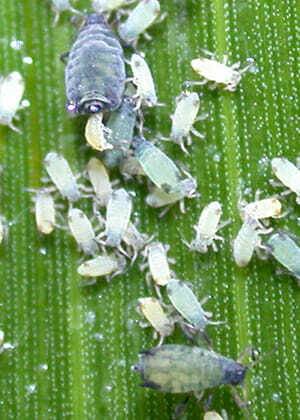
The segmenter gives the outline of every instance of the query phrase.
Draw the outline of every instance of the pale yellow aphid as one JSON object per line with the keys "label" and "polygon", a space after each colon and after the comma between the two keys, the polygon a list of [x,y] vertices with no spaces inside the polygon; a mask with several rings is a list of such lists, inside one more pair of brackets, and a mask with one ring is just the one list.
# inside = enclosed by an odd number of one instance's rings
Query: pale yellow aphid
{"label": "pale yellow aphid", "polygon": [[288,188],[288,191],[283,193],[283,195],[292,192],[296,194],[296,202],[300,205],[300,169],[295,165],[287,159],[283,157],[277,157],[272,159],[271,163],[272,169],[276,177],[280,180],[282,184]]}
{"label": "pale yellow aphid", "polygon": [[200,99],[198,94],[194,92],[183,92],[176,100],[176,107],[173,115],[171,115],[172,125],[170,137],[172,141],[179,145],[184,152],[188,154],[185,144],[185,139],[188,146],[192,144],[191,133],[198,137],[203,138],[204,136],[194,129],[193,124],[195,123],[196,119],[200,106]]}
{"label": "pale yellow aphid", "polygon": [[93,0],[92,2],[92,6],[94,10],[98,13],[110,13],[124,6],[126,6],[136,1],[137,0]]}
{"label": "pale yellow aphid", "polygon": [[21,102],[25,88],[25,84],[24,80],[22,76],[19,72],[15,71],[9,74],[5,77],[0,76],[0,124],[9,126],[13,130],[17,132],[22,133],[18,128],[14,126],[13,121],[15,117],[18,110],[23,108]]}
{"label": "pale yellow aphid", "polygon": [[266,219],[271,218],[279,218],[282,213],[282,206],[280,201],[275,197],[269,197],[269,198],[258,200],[250,203],[246,203],[241,205],[241,215],[243,219],[246,215],[256,220]]}
{"label": "pale yellow aphid", "polygon": [[146,280],[149,285],[152,278],[155,284],[155,289],[157,294],[160,299],[161,297],[159,287],[167,285],[172,276],[167,255],[168,247],[159,242],[153,242],[146,246],[145,250],[145,254],[147,257],[149,271],[146,276]]}
{"label": "pale yellow aphid", "polygon": [[199,218],[197,225],[193,226],[196,232],[196,237],[189,245],[185,240],[184,242],[191,250],[196,251],[201,253],[205,253],[208,251],[208,247],[212,246],[213,250],[217,251],[218,249],[214,241],[219,240],[223,241],[222,237],[216,234],[218,230],[219,230],[230,222],[219,223],[222,215],[222,208],[220,202],[215,201],[208,204],[202,211]]}
{"label": "pale yellow aphid", "polygon": [[101,207],[106,207],[112,193],[112,188],[109,177],[108,173],[105,166],[103,164],[99,159],[92,157],[87,165],[87,173],[93,188],[96,198],[97,204]]}
{"label": "pale yellow aphid", "polygon": [[94,149],[101,152],[105,150],[109,150],[113,149],[113,145],[108,142],[107,139],[109,136],[110,130],[104,126],[102,122],[103,118],[103,114],[101,113],[99,114],[92,114],[89,118],[86,125],[85,130],[85,137],[88,144]]}
{"label": "pale yellow aphid", "polygon": [[221,415],[214,411],[210,411],[205,413],[204,418],[203,420],[224,420],[224,419]]}
{"label": "pale yellow aphid", "polygon": [[75,208],[70,208],[68,214],[68,222],[69,228],[71,233],[78,245],[81,250],[86,254],[90,255],[94,255],[98,252],[98,247],[94,230],[90,221],[87,217],[82,210]]}
{"label": "pale yellow aphid", "polygon": [[55,205],[54,200],[51,194],[45,190],[42,189],[37,192],[35,199],[35,218],[38,231],[46,235],[52,233],[55,227]]}
{"label": "pale yellow aphid", "polygon": [[107,254],[105,255],[100,255],[95,258],[86,261],[79,266],[77,270],[78,274],[85,277],[93,277],[108,276],[112,274],[116,275],[122,272],[124,268],[125,264],[125,259],[120,256],[118,257],[114,254]]}
{"label": "pale yellow aphid", "polygon": [[136,107],[138,108],[142,105],[150,106],[151,107],[159,104],[158,103],[154,82],[152,75],[149,67],[147,63],[144,58],[137,54],[133,54],[130,63],[133,74],[133,83],[137,86],[137,91],[135,97],[139,98]]}
{"label": "pale yellow aphid", "polygon": [[197,74],[203,78],[203,81],[199,82],[192,82],[192,84],[205,84],[208,82],[212,82],[211,87],[214,88],[220,84],[224,89],[232,92],[235,91],[242,78],[242,76],[249,68],[253,66],[253,62],[249,60],[249,64],[242,69],[240,67],[240,63],[238,62],[230,66],[228,64],[228,57],[224,56],[222,63],[217,61],[211,53],[212,58],[208,58],[202,57],[195,59],[191,60],[191,65],[193,69]]}
{"label": "pale yellow aphid", "polygon": [[264,229],[259,227],[258,221],[248,216],[246,216],[242,226],[239,231],[233,243],[233,254],[235,262],[238,266],[243,267],[247,265],[250,261],[252,257],[255,250],[258,251],[261,245],[261,240],[260,235],[270,233],[273,229]]}
{"label": "pale yellow aphid", "polygon": [[168,317],[164,311],[158,299],[150,297],[144,298],[138,298],[138,309],[144,316],[158,334],[159,334],[160,338],[158,346],[162,345],[164,338],[172,334],[174,328],[174,324]]}
{"label": "pale yellow aphid", "polygon": [[77,201],[81,196],[76,180],[75,176],[74,176],[68,163],[65,158],[61,155],[55,152],[50,152],[45,156],[44,162],[45,168],[51,180],[59,191],[62,196],[66,198],[71,202]]}
{"label": "pale yellow aphid", "polygon": [[107,206],[106,216],[105,231],[99,236],[106,236],[105,246],[107,246],[120,248],[121,242],[128,227],[131,215],[132,209],[132,200],[130,196],[125,189],[120,189],[113,191]]}

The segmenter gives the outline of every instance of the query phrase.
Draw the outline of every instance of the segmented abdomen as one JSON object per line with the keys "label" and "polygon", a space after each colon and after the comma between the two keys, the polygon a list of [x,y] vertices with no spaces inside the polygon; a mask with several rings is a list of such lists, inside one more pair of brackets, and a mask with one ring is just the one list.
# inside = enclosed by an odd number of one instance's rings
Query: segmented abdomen
{"label": "segmented abdomen", "polygon": [[122,48],[118,40],[111,31],[102,15],[91,14],[87,18],[84,27],[81,29],[75,42],[71,49],[69,56],[65,74],[66,91],[68,102],[76,105],[76,112],[83,113],[88,113],[84,108],[84,102],[90,102],[94,99],[102,101],[103,108],[111,110],[117,108],[120,104],[124,90],[125,80],[125,68]]}

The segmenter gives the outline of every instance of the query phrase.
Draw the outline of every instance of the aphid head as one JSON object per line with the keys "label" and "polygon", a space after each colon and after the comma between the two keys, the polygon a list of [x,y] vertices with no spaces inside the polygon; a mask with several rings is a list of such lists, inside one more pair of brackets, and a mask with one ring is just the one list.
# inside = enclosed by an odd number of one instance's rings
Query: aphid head
{"label": "aphid head", "polygon": [[227,364],[227,365],[225,369],[224,379],[224,383],[233,385],[237,385],[241,384],[244,380],[248,367],[236,362],[232,361]]}
{"label": "aphid head", "polygon": [[196,196],[197,183],[195,179],[191,177],[189,178],[187,178],[182,181],[181,182],[181,189],[185,197],[192,198]]}

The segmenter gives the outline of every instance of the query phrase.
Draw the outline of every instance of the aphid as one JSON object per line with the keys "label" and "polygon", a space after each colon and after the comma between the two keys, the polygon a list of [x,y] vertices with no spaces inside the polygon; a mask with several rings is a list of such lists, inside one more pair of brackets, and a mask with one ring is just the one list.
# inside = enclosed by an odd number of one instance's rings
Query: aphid
{"label": "aphid", "polygon": [[93,157],[89,161],[87,165],[87,173],[95,194],[97,204],[101,207],[106,207],[110,198],[112,194],[112,188],[108,174],[105,167],[99,159]]}
{"label": "aphid", "polygon": [[129,153],[129,149],[133,138],[134,129],[136,124],[137,111],[135,109],[135,103],[133,98],[129,96],[125,96],[120,107],[111,114],[106,124],[107,127],[110,131],[109,141],[113,146],[113,150],[105,151],[103,157],[104,161],[108,167],[114,167],[119,166]]}
{"label": "aphid", "polygon": [[185,153],[189,153],[188,152],[185,146],[185,138],[188,146],[192,144],[191,133],[200,138],[205,137],[197,131],[193,126],[196,120],[197,115],[200,107],[200,99],[198,94],[194,92],[183,92],[176,100],[176,106],[174,114],[171,116],[172,124],[171,132],[170,137],[176,144],[178,144]]}
{"label": "aphid", "polygon": [[133,54],[130,63],[133,74],[133,83],[137,86],[137,91],[135,97],[139,98],[136,106],[137,110],[141,105],[145,105],[151,107],[158,105],[157,97],[154,83],[152,75],[149,67],[147,63],[144,58],[137,54]]}
{"label": "aphid", "polygon": [[125,260],[122,256],[118,256],[118,257],[114,254],[110,254],[108,255],[100,255],[90,260],[86,261],[79,266],[77,270],[78,274],[85,277],[93,277],[108,276],[112,274],[115,276],[123,272],[125,265]]}
{"label": "aphid", "polygon": [[191,84],[205,84],[211,81],[210,88],[216,88],[219,84],[226,90],[231,92],[235,91],[242,78],[243,74],[249,70],[253,65],[253,60],[249,59],[248,65],[241,69],[241,64],[238,62],[230,66],[228,64],[228,56],[225,55],[222,62],[218,62],[214,56],[215,55],[208,53],[213,58],[206,58],[202,57],[195,59],[191,60],[191,65],[193,69],[197,74],[203,78],[203,80],[198,82],[191,82]]}
{"label": "aphid", "polygon": [[97,244],[94,230],[90,221],[84,213],[84,212],[79,209],[75,208],[70,208],[68,214],[68,224],[72,235],[76,241],[79,247],[85,254],[92,255],[96,254],[98,250],[98,246]]}
{"label": "aphid", "polygon": [[259,225],[257,221],[248,216],[247,216],[244,221],[242,226],[239,231],[233,243],[233,254],[235,262],[238,266],[243,267],[247,265],[250,261],[252,257],[255,250],[258,251],[261,244],[261,240],[260,235],[270,233],[273,229],[267,229],[259,228]]}
{"label": "aphid", "polygon": [[300,248],[297,244],[287,233],[281,231],[273,234],[268,240],[266,244],[267,249],[278,262],[282,265],[293,275],[297,278],[300,286]]}
{"label": "aphid", "polygon": [[134,137],[133,143],[134,155],[139,162],[145,173],[156,186],[168,194],[177,193],[181,193],[183,189],[182,179],[180,170],[170,158],[158,148],[148,141],[140,137]]}
{"label": "aphid", "polygon": [[87,122],[85,129],[85,137],[89,145],[94,149],[99,151],[103,151],[109,149],[113,149],[113,145],[109,142],[107,140],[111,131],[102,123],[103,115],[102,113],[98,114],[94,114],[90,116]]}
{"label": "aphid", "polygon": [[139,310],[153,327],[155,331],[159,334],[160,338],[158,346],[161,346],[163,342],[165,337],[171,335],[174,330],[174,324],[168,317],[164,311],[158,299],[150,297],[145,298],[138,298],[138,308]]}
{"label": "aphid", "polygon": [[35,199],[35,218],[38,231],[46,235],[52,233],[55,227],[55,205],[54,200],[52,196],[48,191],[44,189],[40,189],[37,193]]}
{"label": "aphid", "polygon": [[120,25],[118,31],[121,38],[126,44],[136,45],[139,37],[142,34],[147,37],[146,31],[154,22],[158,17],[160,13],[160,3],[156,0],[141,0],[137,6],[132,10],[125,22]]}
{"label": "aphid", "polygon": [[197,225],[193,226],[196,232],[196,237],[189,245],[186,241],[182,241],[192,250],[202,253],[206,253],[208,251],[208,247],[211,246],[216,253],[218,249],[214,241],[219,240],[223,241],[222,237],[215,233],[229,223],[229,221],[224,222],[220,224],[220,220],[222,215],[222,208],[220,202],[215,201],[208,204],[202,211],[199,218]]}
{"label": "aphid", "polygon": [[166,286],[171,278],[172,274],[170,268],[167,255],[168,247],[159,242],[155,242],[148,244],[145,250],[145,254],[147,258],[149,268],[149,272],[146,277],[147,283],[152,278],[155,284],[155,289],[159,297],[161,297],[159,289],[160,286]]}
{"label": "aphid", "polygon": [[93,0],[92,2],[92,6],[96,13],[110,13],[125,6],[129,5],[136,1],[137,0]]}
{"label": "aphid", "polygon": [[275,175],[281,182],[283,184],[289,189],[282,194],[288,194],[292,192],[296,194],[296,202],[300,205],[300,172],[299,168],[292,163],[287,159],[283,157],[277,157],[272,159],[271,163],[272,169]]}
{"label": "aphid", "polygon": [[67,198],[70,202],[74,202],[78,200],[81,195],[75,178],[66,159],[61,155],[54,152],[50,152],[45,156],[44,162],[45,168],[51,180],[64,198]]}
{"label": "aphid", "polygon": [[257,221],[264,219],[273,218],[277,218],[281,217],[282,206],[280,201],[275,197],[267,197],[269,198],[259,200],[259,199],[256,200],[260,192],[258,191],[256,194],[255,201],[250,203],[240,200],[238,207],[239,207],[241,216],[243,219],[248,216]]}
{"label": "aphid", "polygon": [[127,255],[128,253],[131,257],[131,262],[133,263],[136,259],[140,251],[143,250],[147,243],[150,239],[147,235],[140,232],[138,230],[133,223],[129,222],[128,226],[123,237],[123,240],[127,247],[133,250],[133,251],[132,255],[128,249]]}
{"label": "aphid", "polygon": [[53,24],[55,25],[58,23],[60,15],[60,13],[65,11],[69,11],[75,14],[81,14],[79,11],[72,7],[69,0],[52,0],[52,8],[55,14],[54,20]]}
{"label": "aphid", "polygon": [[8,234],[8,224],[6,218],[4,216],[0,215],[0,244],[7,238]]}
{"label": "aphid", "polygon": [[188,322],[187,326],[189,330],[193,333],[199,332],[204,333],[206,325],[210,324],[217,325],[221,323],[208,320],[213,316],[210,312],[204,311],[200,303],[193,292],[191,288],[187,286],[184,282],[174,279],[170,279],[166,285],[167,291],[168,296],[172,304],[179,314]]}
{"label": "aphid", "polygon": [[16,116],[17,111],[23,108],[21,102],[25,88],[25,84],[22,76],[19,72],[15,71],[7,75],[6,77],[0,76],[0,124],[9,126],[13,130],[21,134],[21,132],[13,123],[13,119],[18,117]]}
{"label": "aphid", "polygon": [[67,102],[67,109],[70,113],[89,114],[98,113],[104,110],[114,110],[120,106],[125,86],[125,68],[123,51],[119,41],[108,26],[103,15],[91,14],[86,17],[85,23],[78,34],[77,38],[70,51],[65,71],[65,79]]}
{"label": "aphid", "polygon": [[146,196],[146,203],[150,206],[156,208],[160,208],[166,206],[168,206],[166,210],[164,210],[161,214],[162,217],[170,207],[172,205],[177,202],[179,202],[181,212],[185,213],[184,198],[193,198],[199,195],[196,193],[197,185],[197,181],[193,178],[187,178],[182,181],[180,185],[181,187],[181,191],[174,193],[169,194],[165,192],[159,188],[155,187],[151,189],[150,193]]}
{"label": "aphid", "polygon": [[196,393],[225,384],[236,385],[242,384],[247,371],[247,367],[231,359],[218,354],[213,351],[199,347],[171,344],[173,345],[163,345],[141,353],[138,364],[134,366],[134,370],[140,373],[143,382],[142,386],[155,389],[162,392],[175,393],[187,393],[192,392]]}
{"label": "aphid", "polygon": [[205,413],[204,418],[203,420],[225,420],[227,419],[227,415],[225,418],[223,414],[223,418],[221,415],[214,411],[210,411]]}
{"label": "aphid", "polygon": [[105,246],[107,246],[120,248],[121,242],[128,227],[132,210],[132,200],[130,196],[125,189],[118,189],[112,193],[111,197],[107,205],[106,218],[105,231],[99,236],[106,236]]}

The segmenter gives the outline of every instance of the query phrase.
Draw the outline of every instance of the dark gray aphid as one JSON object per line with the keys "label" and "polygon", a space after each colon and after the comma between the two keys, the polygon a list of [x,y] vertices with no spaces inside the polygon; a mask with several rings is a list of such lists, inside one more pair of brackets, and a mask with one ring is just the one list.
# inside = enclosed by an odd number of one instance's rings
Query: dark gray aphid
{"label": "dark gray aphid", "polygon": [[76,40],[71,49],[69,54],[65,72],[65,79],[67,102],[67,109],[70,113],[87,114],[97,113],[103,110],[114,110],[120,106],[125,86],[125,67],[122,47],[106,22],[104,16],[97,14],[91,14],[86,17],[84,25],[79,32]]}
{"label": "dark gray aphid", "polygon": [[136,124],[137,112],[135,108],[135,103],[132,97],[128,96],[125,96],[121,105],[118,109],[111,114],[105,126],[111,130],[109,141],[113,146],[113,150],[106,150],[103,154],[103,159],[106,165],[111,168],[114,167],[119,166],[123,160],[128,154],[131,143],[133,138],[134,130]]}

